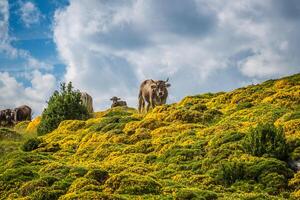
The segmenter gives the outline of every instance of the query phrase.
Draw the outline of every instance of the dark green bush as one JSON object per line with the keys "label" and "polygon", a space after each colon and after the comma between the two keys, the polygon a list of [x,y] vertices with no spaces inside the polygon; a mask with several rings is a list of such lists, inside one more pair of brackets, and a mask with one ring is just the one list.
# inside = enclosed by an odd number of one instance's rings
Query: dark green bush
{"label": "dark green bush", "polygon": [[46,177],[41,177],[41,181],[42,180],[46,182],[48,186],[52,186],[57,180],[58,182],[58,179],[52,176],[44,176]]}
{"label": "dark green bush", "polygon": [[64,82],[61,84],[60,91],[55,91],[48,101],[48,107],[43,111],[41,121],[37,129],[38,135],[42,135],[50,132],[57,128],[60,123],[64,120],[72,120],[76,119],[81,120],[89,118],[89,114],[86,107],[81,104],[81,96],[79,91],[73,90],[72,82],[69,82],[67,86]]}
{"label": "dark green bush", "polygon": [[245,172],[245,168],[243,163],[235,162],[231,162],[227,161],[229,162],[223,162],[220,167],[219,181],[224,184],[226,185],[230,185],[234,183],[238,180],[242,180],[244,178]]}
{"label": "dark green bush", "polygon": [[161,190],[161,185],[157,181],[152,178],[148,176],[143,176],[138,174],[130,173],[120,173],[109,178],[106,182],[106,188],[109,188],[116,193],[121,194],[143,195],[146,194],[158,194]]}
{"label": "dark green bush", "polygon": [[52,190],[48,188],[42,188],[36,191],[32,194],[32,199],[37,200],[55,200],[59,198],[64,192],[61,190]]}
{"label": "dark green bush", "polygon": [[180,189],[176,194],[175,199],[178,200],[214,200],[218,198],[216,193],[211,191],[206,190],[192,189]]}
{"label": "dark green bush", "polygon": [[238,110],[247,109],[245,108],[250,108],[254,105],[250,102],[242,102],[238,104],[236,109]]}
{"label": "dark green bush", "polygon": [[82,167],[76,167],[74,168],[73,168],[70,170],[70,174],[75,176],[76,177],[82,177],[87,174],[88,170]]}
{"label": "dark green bush", "polygon": [[8,181],[18,182],[33,180],[36,175],[30,168],[26,167],[19,167],[21,168],[11,169],[7,169],[0,177],[0,182],[3,181],[10,182]]}
{"label": "dark green bush", "polygon": [[287,159],[288,145],[287,147],[285,136],[282,128],[277,128],[272,124],[259,124],[256,128],[252,128],[249,133],[248,133],[244,139],[244,148],[246,152],[255,156],[261,156],[266,155],[268,156],[277,158],[282,160]]}
{"label": "dark green bush", "polygon": [[85,175],[86,178],[90,178],[95,180],[99,182],[100,183],[101,183],[105,182],[106,178],[107,180],[109,176],[108,172],[100,169],[94,169],[90,171]]}
{"label": "dark green bush", "polygon": [[27,140],[22,146],[22,150],[25,151],[29,152],[30,151],[37,149],[40,143],[41,145],[42,141],[42,140],[38,138],[31,138]]}

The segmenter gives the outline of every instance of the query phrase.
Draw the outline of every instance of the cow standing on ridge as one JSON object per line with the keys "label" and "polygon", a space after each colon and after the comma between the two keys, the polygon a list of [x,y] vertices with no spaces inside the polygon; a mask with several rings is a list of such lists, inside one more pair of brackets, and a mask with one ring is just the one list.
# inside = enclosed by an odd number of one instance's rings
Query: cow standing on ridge
{"label": "cow standing on ridge", "polygon": [[168,96],[168,92],[167,88],[171,86],[171,85],[172,84],[168,83],[169,78],[165,81],[160,80],[156,81],[155,81],[151,79],[149,80],[144,80],[140,86],[139,97],[139,104],[138,109],[140,113],[145,109],[145,104],[147,101],[147,112],[149,111],[150,107],[153,108],[156,106],[165,104]]}

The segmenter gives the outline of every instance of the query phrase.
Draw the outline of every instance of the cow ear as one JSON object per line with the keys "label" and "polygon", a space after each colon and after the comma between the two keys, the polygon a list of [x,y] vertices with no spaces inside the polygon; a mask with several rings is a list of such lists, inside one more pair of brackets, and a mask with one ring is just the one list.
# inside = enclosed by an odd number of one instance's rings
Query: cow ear
{"label": "cow ear", "polygon": [[172,84],[168,83],[164,85],[167,87],[170,87],[171,85]]}

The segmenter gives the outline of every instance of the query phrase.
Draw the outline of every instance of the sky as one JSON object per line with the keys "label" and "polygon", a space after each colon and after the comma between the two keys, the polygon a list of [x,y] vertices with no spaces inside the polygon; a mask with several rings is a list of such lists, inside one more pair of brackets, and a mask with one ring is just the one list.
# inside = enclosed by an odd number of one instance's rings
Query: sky
{"label": "sky", "polygon": [[111,103],[109,99],[113,96],[118,96],[127,101],[129,106],[136,107],[140,82],[146,79],[163,80],[169,78],[170,83],[168,103],[176,102],[188,95],[192,95],[209,92],[228,91],[240,87],[300,72],[300,0],[239,0],[231,1],[209,0],[56,0],[0,0],[0,109],[11,108],[25,104],[32,107],[35,116],[41,113],[54,90],[58,89],[60,83],[72,81],[75,88],[88,93],[93,97],[95,111],[108,108]]}

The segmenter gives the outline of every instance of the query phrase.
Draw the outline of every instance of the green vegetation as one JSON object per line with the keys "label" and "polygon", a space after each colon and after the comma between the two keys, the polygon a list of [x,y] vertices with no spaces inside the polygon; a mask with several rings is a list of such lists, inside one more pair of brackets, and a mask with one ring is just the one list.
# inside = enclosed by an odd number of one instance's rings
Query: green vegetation
{"label": "green vegetation", "polygon": [[35,138],[31,138],[27,140],[22,146],[22,150],[25,151],[31,151],[37,149],[40,143],[42,142],[41,139]]}
{"label": "green vegetation", "polygon": [[288,158],[287,151],[287,146],[285,136],[282,128],[278,128],[278,129],[272,124],[266,124],[264,125],[260,124],[255,128],[251,129],[249,134],[245,137],[245,141],[243,145],[247,153],[251,154],[255,156],[262,156],[264,155],[278,158],[279,159],[286,159]]}
{"label": "green vegetation", "polygon": [[64,83],[61,84],[60,91],[55,91],[51,97],[48,103],[48,107],[43,111],[41,121],[38,126],[37,129],[38,134],[41,135],[48,133],[52,131],[58,127],[59,123],[65,120],[78,119],[87,119],[89,116],[87,109],[81,104],[80,91],[74,91],[71,81],[67,85]]}
{"label": "green vegetation", "polygon": [[267,81],[261,84],[240,88],[230,92],[210,93],[185,97],[182,101],[170,105],[158,106],[147,114],[138,114],[134,108],[119,107],[95,113],[93,118],[68,119],[58,123],[53,131],[44,131],[42,136],[37,136],[37,127],[42,127],[45,119],[38,117],[29,123],[25,122],[12,129],[0,128],[0,199],[139,199],[173,199],[184,200],[193,199],[220,200],[245,199],[300,199],[300,172],[293,171],[291,163],[300,161],[300,74],[295,75],[277,80]]}

